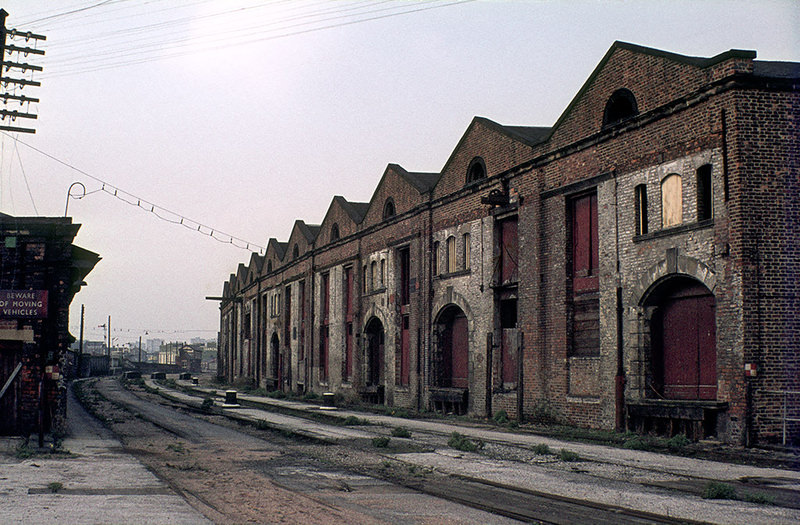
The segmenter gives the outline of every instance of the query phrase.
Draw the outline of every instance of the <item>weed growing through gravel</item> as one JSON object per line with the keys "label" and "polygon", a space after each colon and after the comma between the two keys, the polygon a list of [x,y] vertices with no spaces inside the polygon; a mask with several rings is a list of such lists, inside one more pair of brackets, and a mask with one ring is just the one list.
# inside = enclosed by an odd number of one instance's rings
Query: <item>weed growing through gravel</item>
{"label": "weed growing through gravel", "polygon": [[572,451],[565,449],[561,449],[559,453],[559,459],[566,462],[575,462],[581,460],[580,455]]}
{"label": "weed growing through gravel", "polygon": [[179,442],[177,443],[171,443],[166,446],[166,449],[169,450],[173,451],[179,454],[183,454],[187,452],[183,445],[183,443]]}
{"label": "weed growing through gravel", "polygon": [[551,450],[547,444],[536,444],[532,449],[533,452],[538,455],[547,455],[551,454]]}
{"label": "weed growing through gravel", "polygon": [[372,443],[373,447],[380,448],[384,448],[388,447],[390,441],[390,437],[381,436],[380,437],[376,437],[372,439]]}
{"label": "weed growing through gravel", "polygon": [[480,440],[476,440],[474,441],[463,435],[454,431],[448,441],[448,446],[457,450],[468,452],[475,452],[484,448],[484,442]]}
{"label": "weed growing through gravel", "polygon": [[493,419],[498,425],[506,425],[509,421],[509,419],[506,411],[504,410],[500,410],[494,414]]}
{"label": "weed growing through gravel", "polygon": [[207,412],[211,412],[212,409],[214,405],[214,399],[211,397],[206,397],[203,401],[200,407],[202,411]]}
{"label": "weed growing through gravel", "polygon": [[395,437],[406,438],[410,438],[411,436],[411,432],[405,427],[401,426],[399,427],[395,427],[392,431],[392,436]]}
{"label": "weed growing through gravel", "polygon": [[714,481],[707,484],[702,495],[703,499],[728,499],[733,500],[737,499],[737,495],[735,489],[732,485],[725,483]]}
{"label": "weed growing through gravel", "polygon": [[775,496],[767,494],[758,492],[746,492],[742,495],[741,499],[747,502],[758,504],[771,505],[775,505]]}
{"label": "weed growing through gravel", "polygon": [[59,482],[52,482],[47,485],[48,491],[49,489],[51,493],[57,493],[61,490],[63,489],[63,484]]}
{"label": "weed growing through gravel", "polygon": [[367,419],[361,418],[354,416],[348,416],[342,423],[346,426],[369,425],[370,424]]}

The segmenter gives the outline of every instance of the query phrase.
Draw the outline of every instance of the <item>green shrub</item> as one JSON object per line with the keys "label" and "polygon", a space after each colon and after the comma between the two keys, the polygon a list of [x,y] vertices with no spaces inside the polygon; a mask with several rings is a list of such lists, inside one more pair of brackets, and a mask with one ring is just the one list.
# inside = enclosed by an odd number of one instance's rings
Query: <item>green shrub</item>
{"label": "green shrub", "polygon": [[448,441],[448,446],[457,450],[468,452],[475,452],[484,448],[484,442],[480,440],[474,441],[463,435],[454,431]]}
{"label": "green shrub", "polygon": [[381,436],[380,437],[376,437],[372,439],[372,445],[377,448],[386,448],[390,441],[390,437]]}
{"label": "green shrub", "polygon": [[59,482],[52,482],[47,485],[48,491],[49,489],[51,493],[57,493],[61,490],[63,489],[63,484]]}
{"label": "green shrub", "polygon": [[677,434],[671,438],[666,441],[667,446],[669,450],[675,452],[680,451],[691,443],[689,439],[683,434]]}
{"label": "green shrub", "polygon": [[580,461],[580,456],[576,453],[566,449],[561,449],[559,453],[559,459],[566,462],[573,462]]}
{"label": "green shrub", "polygon": [[506,411],[505,410],[502,410],[498,411],[494,414],[493,419],[498,425],[504,425],[508,423],[509,419]]}
{"label": "green shrub", "polygon": [[276,391],[267,392],[265,395],[270,398],[275,399],[284,399],[288,396],[287,395],[284,391],[280,390],[274,390]]}
{"label": "green shrub", "polygon": [[723,482],[712,481],[707,484],[702,495],[703,499],[737,499],[735,488],[731,485]]}
{"label": "green shrub", "polygon": [[546,444],[536,444],[532,449],[533,452],[538,455],[549,455],[551,452],[548,445]]}
{"label": "green shrub", "polygon": [[402,427],[397,427],[393,429],[391,434],[395,437],[405,438],[409,438],[411,437],[411,433],[406,427],[400,426]]}
{"label": "green shrub", "polygon": [[634,435],[634,436],[626,440],[622,445],[623,448],[633,450],[650,450],[652,446],[648,439],[642,436]]}
{"label": "green shrub", "polygon": [[200,407],[202,411],[206,412],[210,412],[212,409],[214,405],[214,401],[212,397],[206,397],[203,401]]}
{"label": "green shrub", "polygon": [[343,421],[343,425],[347,426],[368,425],[370,424],[368,420],[357,417],[350,415]]}
{"label": "green shrub", "polygon": [[746,491],[742,496],[743,500],[751,503],[771,505],[775,505],[775,498],[773,495],[757,492],[751,493]]}

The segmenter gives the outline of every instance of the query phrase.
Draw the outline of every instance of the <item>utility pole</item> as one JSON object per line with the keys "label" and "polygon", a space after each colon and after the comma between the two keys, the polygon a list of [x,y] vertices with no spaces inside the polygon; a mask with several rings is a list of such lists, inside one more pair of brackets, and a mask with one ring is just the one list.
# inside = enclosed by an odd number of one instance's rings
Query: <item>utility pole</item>
{"label": "utility pole", "polygon": [[139,362],[141,368],[142,358],[142,339],[140,335],[139,338]]}
{"label": "utility pole", "polygon": [[[20,95],[15,93],[17,86],[21,90],[27,86],[37,87],[41,86],[41,82],[26,78],[3,76],[8,72],[14,70],[21,71],[23,75],[27,72],[39,72],[44,69],[40,66],[18,62],[19,58],[31,55],[43,56],[46,51],[27,46],[31,40],[35,43],[46,40],[46,36],[6,28],[7,11],[0,9],[0,101],[3,105],[3,109],[0,109],[0,118],[3,122],[8,117],[12,122],[19,118],[37,120],[38,115],[27,112],[31,102],[38,103],[40,99]],[[35,133],[35,129],[3,124],[0,129],[6,131],[29,133]],[[11,37],[12,41],[18,38],[24,38],[26,45],[23,47],[7,43],[8,37]],[[18,101],[19,108],[15,110],[9,110],[7,107],[10,100]],[[7,53],[12,57],[16,54],[16,60],[6,60]],[[27,111],[20,111],[24,103]]]}
{"label": "utility pole", "polygon": [[84,333],[85,309],[85,305],[82,304],[81,309],[80,337],[79,342],[78,375],[79,379],[81,377],[83,366],[83,355]]}

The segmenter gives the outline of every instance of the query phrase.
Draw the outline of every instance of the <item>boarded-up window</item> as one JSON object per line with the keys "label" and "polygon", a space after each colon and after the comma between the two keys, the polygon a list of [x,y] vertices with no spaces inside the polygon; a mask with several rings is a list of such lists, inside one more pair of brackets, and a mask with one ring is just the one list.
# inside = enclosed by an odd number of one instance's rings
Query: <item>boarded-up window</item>
{"label": "boarded-up window", "polygon": [[599,287],[597,279],[599,259],[598,213],[596,192],[575,198],[571,200],[572,224],[572,266],[573,288],[575,292],[594,291]]}
{"label": "boarded-up window", "polygon": [[497,277],[497,284],[501,285],[518,282],[518,238],[517,217],[511,217],[498,221],[498,239],[499,237],[498,253],[495,264],[495,274]]}
{"label": "boarded-up window", "polygon": [[569,306],[570,350],[570,355],[599,355],[599,277],[599,251],[598,208],[597,193],[590,193],[573,198],[570,203],[571,218],[572,294]]}
{"label": "boarded-up window", "polygon": [[662,180],[661,186],[662,208],[662,227],[667,228],[681,224],[682,220],[682,183],[681,176],[677,174],[670,174]]}
{"label": "boarded-up window", "polygon": [[454,236],[449,236],[446,243],[447,257],[447,273],[451,273],[455,272],[457,268],[456,245],[456,240]]}
{"label": "boarded-up window", "polygon": [[404,248],[399,251],[399,261],[400,277],[399,281],[400,285],[400,297],[401,305],[406,305],[410,304],[410,252],[408,248]]}

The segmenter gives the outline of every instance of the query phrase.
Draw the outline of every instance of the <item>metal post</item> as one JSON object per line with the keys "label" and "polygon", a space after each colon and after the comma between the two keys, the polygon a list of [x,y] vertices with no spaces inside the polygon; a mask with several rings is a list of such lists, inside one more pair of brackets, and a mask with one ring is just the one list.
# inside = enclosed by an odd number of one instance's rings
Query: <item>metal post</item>
{"label": "metal post", "polygon": [[782,428],[782,443],[785,447],[786,443],[786,437],[787,431],[786,427],[787,417],[787,401],[788,391],[784,391],[783,393]]}

